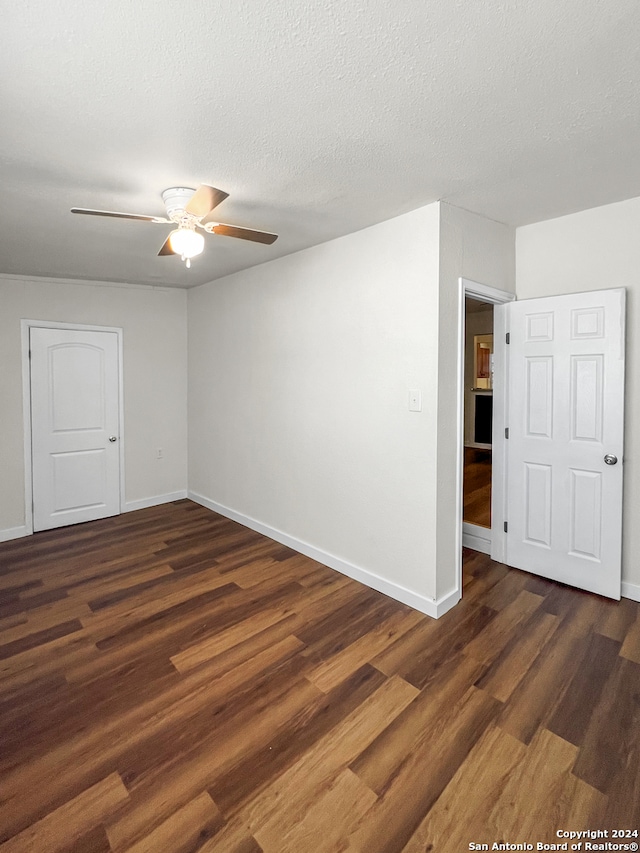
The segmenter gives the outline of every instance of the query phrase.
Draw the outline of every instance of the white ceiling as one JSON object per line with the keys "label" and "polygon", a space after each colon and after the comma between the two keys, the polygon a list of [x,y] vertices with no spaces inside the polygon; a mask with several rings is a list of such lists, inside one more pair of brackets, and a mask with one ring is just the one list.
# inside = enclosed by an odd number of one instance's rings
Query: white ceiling
{"label": "white ceiling", "polygon": [[[84,0],[23,0],[3,4],[0,32],[0,273],[192,286],[358,229],[440,199],[514,226],[640,195],[640,3],[636,0],[321,0],[113,0],[101,3]],[[70,215],[73,206],[163,215],[160,191],[172,185],[197,186],[202,181],[231,193],[216,211],[222,221],[281,234],[271,247],[223,237],[207,237],[206,249],[188,272],[177,257],[156,257],[169,226]]]}

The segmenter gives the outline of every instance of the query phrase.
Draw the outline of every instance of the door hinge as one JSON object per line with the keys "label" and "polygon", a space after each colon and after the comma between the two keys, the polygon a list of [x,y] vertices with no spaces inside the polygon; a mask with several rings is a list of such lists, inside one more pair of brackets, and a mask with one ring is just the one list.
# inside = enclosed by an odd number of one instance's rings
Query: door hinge
{"label": "door hinge", "polygon": [[506,520],[503,524],[503,528],[505,533],[509,532],[508,531],[508,523]]}
{"label": "door hinge", "polygon": [[505,428],[504,433],[505,439],[509,439],[509,428]]}
{"label": "door hinge", "polygon": [[506,344],[510,344],[510,332],[507,332],[505,337],[506,341]]}

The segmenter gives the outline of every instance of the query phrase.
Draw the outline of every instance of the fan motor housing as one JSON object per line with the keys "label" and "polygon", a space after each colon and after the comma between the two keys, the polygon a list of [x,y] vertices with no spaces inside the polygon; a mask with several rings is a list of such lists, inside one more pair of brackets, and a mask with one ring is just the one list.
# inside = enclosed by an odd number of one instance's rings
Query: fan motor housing
{"label": "fan motor housing", "polygon": [[167,211],[167,216],[171,219],[177,219],[184,215],[186,206],[193,196],[195,192],[195,188],[173,187],[165,190],[161,195]]}

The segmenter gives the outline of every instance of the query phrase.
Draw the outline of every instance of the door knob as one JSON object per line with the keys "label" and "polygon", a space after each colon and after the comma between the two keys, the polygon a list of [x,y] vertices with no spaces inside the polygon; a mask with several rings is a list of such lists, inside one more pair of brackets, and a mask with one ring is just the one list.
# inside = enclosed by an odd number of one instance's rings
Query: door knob
{"label": "door knob", "polygon": [[604,456],[604,462],[608,465],[615,465],[618,461],[618,460],[617,456],[610,454],[608,454]]}
{"label": "door knob", "polygon": [[109,442],[113,442],[112,443],[117,441],[117,437],[115,435],[111,435],[110,437],[109,435]]}

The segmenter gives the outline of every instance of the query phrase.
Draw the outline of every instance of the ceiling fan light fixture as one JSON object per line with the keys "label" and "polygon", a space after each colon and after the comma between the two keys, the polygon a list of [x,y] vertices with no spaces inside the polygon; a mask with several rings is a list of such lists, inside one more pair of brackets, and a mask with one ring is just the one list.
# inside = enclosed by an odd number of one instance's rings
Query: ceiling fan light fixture
{"label": "ceiling fan light fixture", "polygon": [[228,193],[206,184],[202,184],[195,190],[184,187],[171,187],[161,193],[167,210],[167,217],[154,215],[119,212],[85,208],[72,208],[70,213],[143,221],[160,224],[172,224],[174,229],[167,237],[157,255],[165,257],[178,254],[189,269],[192,258],[202,253],[204,246],[204,237],[196,228],[215,235],[271,245],[277,238],[277,234],[212,221],[209,217],[214,209],[228,197]]}
{"label": "ceiling fan light fixture", "polygon": [[175,230],[169,235],[169,245],[172,251],[181,256],[183,260],[189,260],[202,252],[204,247],[204,237],[191,228],[182,227]]}

